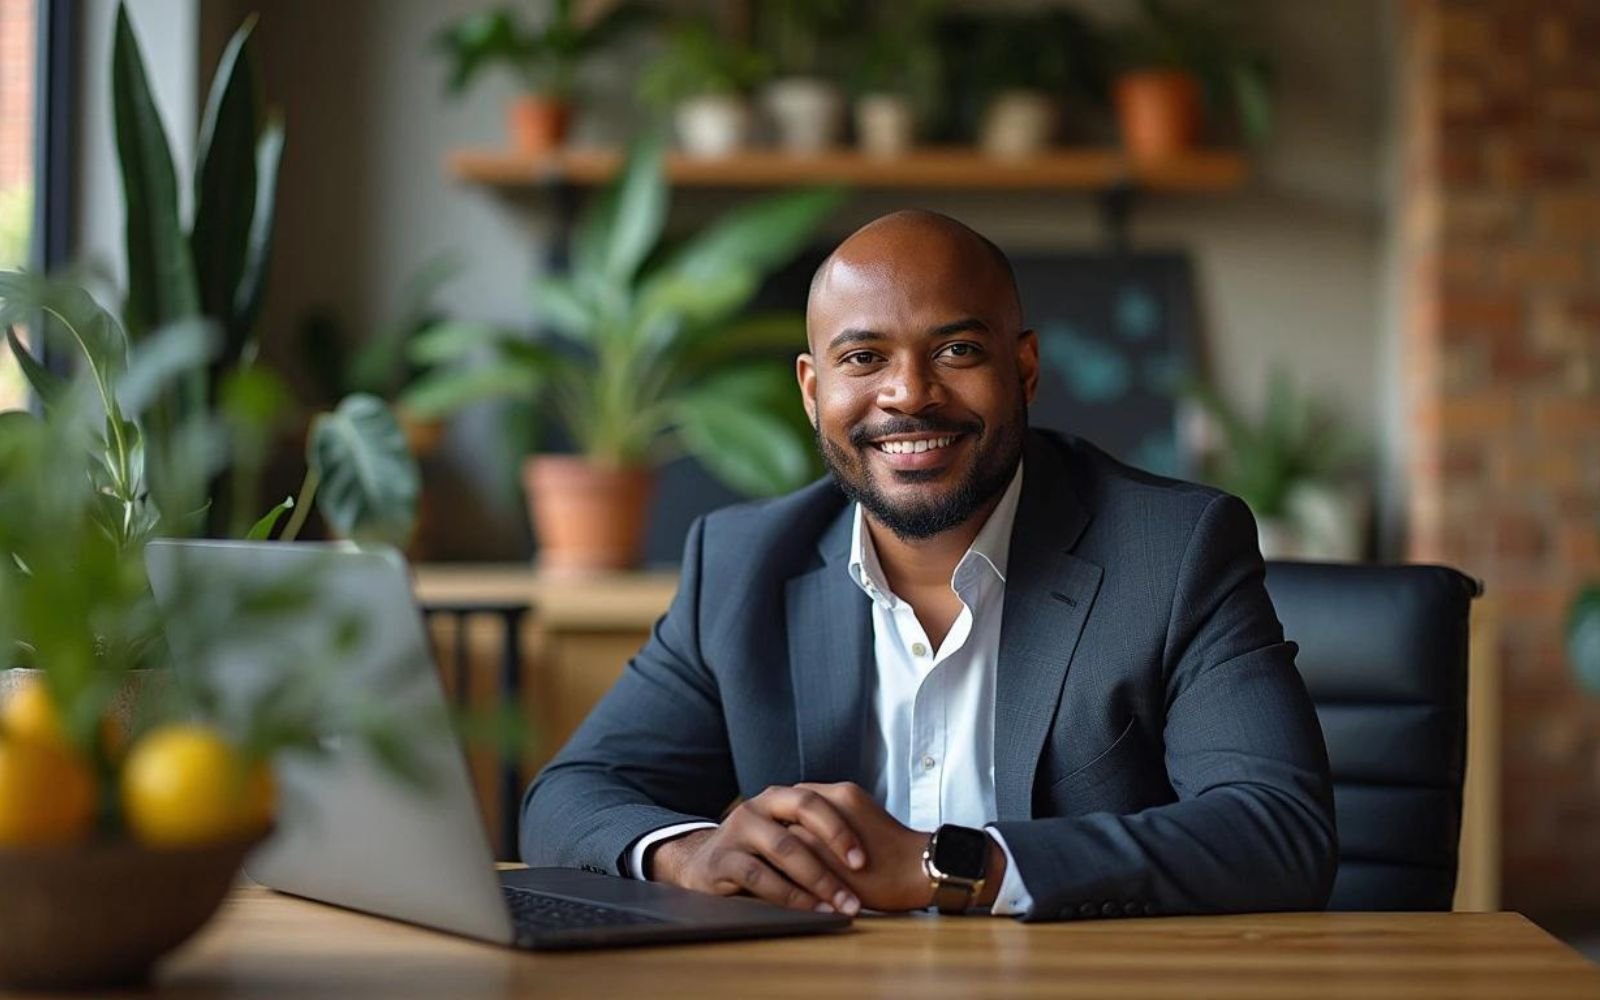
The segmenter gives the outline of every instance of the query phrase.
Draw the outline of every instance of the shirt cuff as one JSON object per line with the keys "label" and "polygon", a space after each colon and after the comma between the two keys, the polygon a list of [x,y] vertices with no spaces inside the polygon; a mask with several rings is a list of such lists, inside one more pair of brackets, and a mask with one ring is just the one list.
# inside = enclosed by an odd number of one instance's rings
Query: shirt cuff
{"label": "shirt cuff", "polygon": [[644,859],[647,851],[657,843],[697,829],[716,828],[716,823],[701,821],[691,821],[663,827],[646,834],[639,838],[628,852],[626,867],[623,874],[639,880],[647,880],[644,870]]}
{"label": "shirt cuff", "polygon": [[1003,852],[1006,860],[1006,870],[997,895],[990,909],[990,914],[996,916],[1024,916],[1029,914],[1033,907],[1033,898],[1024,883],[1008,845],[996,827],[988,826],[986,830]]}

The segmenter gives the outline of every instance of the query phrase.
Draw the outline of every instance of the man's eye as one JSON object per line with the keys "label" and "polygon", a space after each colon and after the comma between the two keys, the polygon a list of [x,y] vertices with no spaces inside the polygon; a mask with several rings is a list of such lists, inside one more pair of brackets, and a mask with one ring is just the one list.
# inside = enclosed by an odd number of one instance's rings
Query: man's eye
{"label": "man's eye", "polygon": [[940,353],[950,357],[961,358],[975,357],[978,353],[978,348],[973,344],[962,342],[958,342],[946,346]]}
{"label": "man's eye", "polygon": [[871,363],[875,360],[875,356],[872,352],[866,351],[859,351],[846,355],[843,360],[847,364],[862,365]]}

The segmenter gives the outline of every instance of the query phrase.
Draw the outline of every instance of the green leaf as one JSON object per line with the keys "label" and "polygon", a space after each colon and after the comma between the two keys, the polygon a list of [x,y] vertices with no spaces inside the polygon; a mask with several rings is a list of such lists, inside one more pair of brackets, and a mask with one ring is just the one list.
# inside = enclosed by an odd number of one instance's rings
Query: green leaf
{"label": "green leaf", "polygon": [[512,339],[513,335],[498,327],[482,323],[448,321],[433,325],[413,338],[408,353],[409,359],[416,364],[430,365],[470,362],[478,352],[488,347],[498,348],[503,341]]}
{"label": "green leaf", "polygon": [[666,218],[667,190],[663,167],[663,144],[658,137],[650,136],[636,141],[629,149],[622,170],[591,205],[581,221],[574,239],[572,273],[574,282],[581,288],[615,287],[630,282],[644,258],[659,240]]}
{"label": "green leaf", "polygon": [[1593,694],[1600,695],[1600,585],[1591,585],[1583,590],[1574,602],[1567,622],[1567,651],[1569,662],[1580,685]]}
{"label": "green leaf", "polygon": [[195,172],[194,213],[190,244],[202,313],[222,322],[230,345],[242,343],[249,331],[239,329],[235,310],[250,243],[258,190],[257,169],[257,97],[249,41],[256,21],[252,15],[233,35],[221,59],[209,92],[200,130]]}
{"label": "green leaf", "polygon": [[631,282],[645,258],[660,239],[666,220],[668,190],[663,167],[663,143],[659,137],[651,136],[635,142],[615,192],[609,221],[603,269],[608,282],[623,284]]}
{"label": "green leaf", "polygon": [[246,535],[246,540],[257,541],[264,541],[269,539],[272,531],[283,514],[295,507],[293,496],[288,496],[255,522]]}
{"label": "green leaf", "polygon": [[673,255],[658,273],[690,278],[712,279],[730,269],[749,269],[762,276],[792,259],[810,240],[817,226],[843,199],[843,189],[829,187],[805,190],[776,196],[743,205],[727,213]]}
{"label": "green leaf", "polygon": [[66,282],[42,278],[18,271],[0,271],[0,326],[22,321],[42,312],[47,317],[44,325],[46,336],[57,337],[64,335],[87,363],[104,407],[109,413],[116,405],[113,390],[114,380],[127,364],[127,339],[113,316],[105,310],[82,288]]}
{"label": "green leaf", "polygon": [[534,306],[540,320],[553,331],[576,343],[587,346],[594,346],[601,325],[599,317],[570,278],[565,276],[547,275],[535,281],[533,289]]}
{"label": "green leaf", "polygon": [[313,423],[307,445],[307,463],[320,480],[317,498],[318,508],[335,532],[353,540],[386,542],[402,549],[409,540],[415,524],[419,477],[415,460],[408,449],[402,429],[386,405],[374,396],[358,394],[345,398],[334,412],[320,414]]}
{"label": "green leaf", "polygon": [[255,174],[257,186],[246,254],[235,296],[230,337],[224,357],[230,363],[243,355],[253,334],[260,310],[272,253],[275,229],[275,205],[277,180],[285,139],[283,122],[273,115],[266,123],[256,147],[257,164]]}
{"label": "green leaf", "polygon": [[770,366],[748,366],[713,377],[679,399],[675,408],[678,430],[687,448],[712,474],[732,488],[748,495],[776,495],[798,488],[811,478],[813,444],[784,413],[785,405],[798,408],[799,404],[791,377],[785,381],[782,371]]}
{"label": "green leaf", "polygon": [[410,415],[419,420],[430,420],[442,418],[474,404],[508,398],[529,397],[538,391],[539,385],[526,371],[496,366],[476,366],[437,371],[424,376],[402,393],[397,403]]}
{"label": "green leaf", "polygon": [[143,58],[124,5],[119,3],[113,50],[112,75],[114,125],[124,192],[128,291],[125,315],[134,339],[164,323],[195,315],[199,310],[199,299],[189,247],[180,222],[178,197],[170,147],[158,108],[149,89]]}
{"label": "green leaf", "polygon": [[48,410],[67,390],[67,383],[42,365],[27,349],[15,332],[15,328],[8,323],[5,328],[8,345],[24,376],[43,406]]}
{"label": "green leaf", "polygon": [[165,325],[152,333],[132,350],[127,370],[116,382],[117,397],[125,413],[131,417],[138,418],[174,384],[185,377],[200,374],[215,356],[220,337],[216,323],[196,318]]}
{"label": "green leaf", "polygon": [[695,368],[703,369],[741,355],[782,351],[798,354],[807,349],[807,334],[804,316],[797,313],[775,313],[749,317],[730,326],[697,331],[684,338],[680,355],[686,364]]}

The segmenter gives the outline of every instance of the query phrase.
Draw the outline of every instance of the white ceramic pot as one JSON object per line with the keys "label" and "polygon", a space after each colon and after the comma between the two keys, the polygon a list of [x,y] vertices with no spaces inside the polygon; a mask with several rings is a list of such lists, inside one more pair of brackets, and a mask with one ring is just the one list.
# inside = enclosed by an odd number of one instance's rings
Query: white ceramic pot
{"label": "white ceramic pot", "polygon": [[1300,533],[1300,558],[1325,561],[1357,561],[1363,557],[1371,504],[1361,483],[1319,483],[1307,482],[1293,487],[1286,500],[1287,511]]}
{"label": "white ceramic pot", "polygon": [[867,155],[883,158],[891,158],[905,154],[915,142],[915,117],[909,101],[899,94],[880,93],[863,95],[856,101],[854,109],[855,125],[858,144]]}
{"label": "white ceramic pot", "polygon": [[1047,94],[1029,90],[1009,90],[996,95],[985,110],[980,127],[980,146],[987,155],[1003,158],[1023,158],[1039,154],[1049,147],[1055,131],[1057,115],[1056,103]]}
{"label": "white ceramic pot", "polygon": [[773,121],[780,149],[793,154],[814,154],[838,146],[841,140],[844,115],[844,99],[838,87],[829,81],[807,77],[791,77],[778,80],[769,85],[765,93],[765,108]]}
{"label": "white ceramic pot", "polygon": [[710,94],[684,100],[674,110],[674,123],[681,148],[687,155],[700,158],[714,158],[725,157],[743,148],[748,142],[751,116],[747,102],[742,97],[722,94]]}

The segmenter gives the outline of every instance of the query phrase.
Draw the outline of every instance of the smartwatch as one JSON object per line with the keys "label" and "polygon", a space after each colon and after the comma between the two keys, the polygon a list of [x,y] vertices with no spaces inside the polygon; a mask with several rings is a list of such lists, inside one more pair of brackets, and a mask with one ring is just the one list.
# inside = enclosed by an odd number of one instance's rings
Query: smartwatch
{"label": "smartwatch", "polygon": [[968,910],[983,889],[990,849],[988,835],[982,830],[945,823],[932,834],[923,854],[923,867],[934,888],[934,903],[941,914],[959,914]]}

